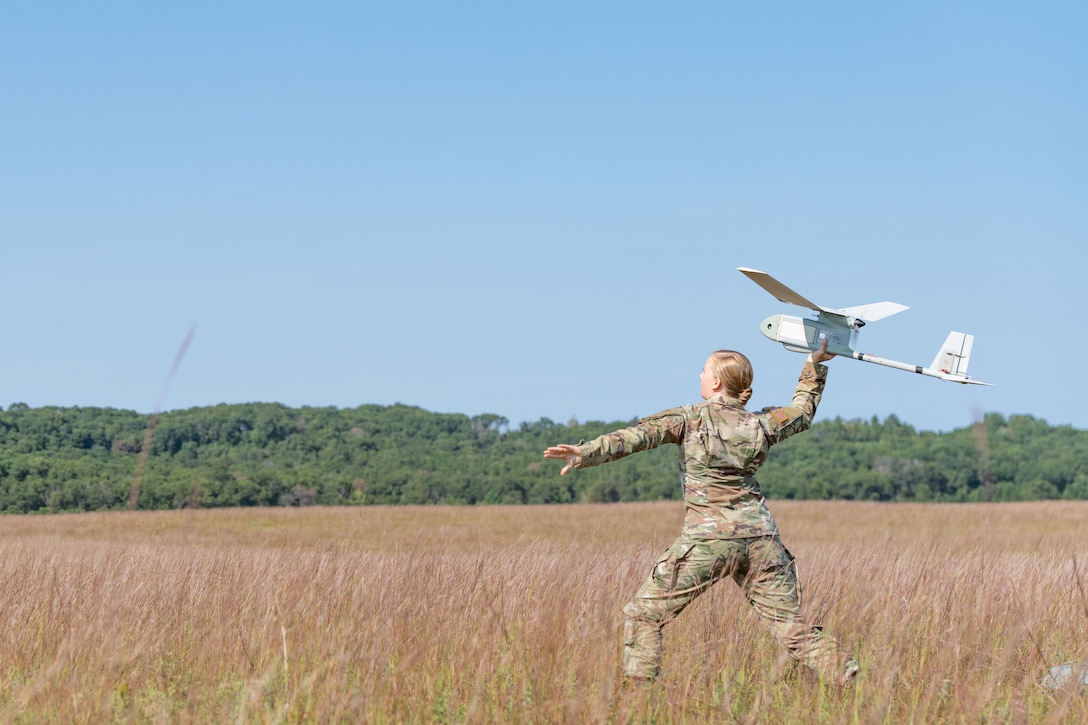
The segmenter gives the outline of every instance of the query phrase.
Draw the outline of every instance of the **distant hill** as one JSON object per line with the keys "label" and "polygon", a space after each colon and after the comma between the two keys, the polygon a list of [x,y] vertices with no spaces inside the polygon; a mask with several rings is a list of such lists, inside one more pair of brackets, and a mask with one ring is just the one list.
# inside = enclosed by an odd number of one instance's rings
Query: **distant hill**
{"label": "distant hill", "polygon": [[[608,465],[559,477],[559,464],[540,457],[546,445],[588,439],[631,423],[622,421],[559,424],[546,419],[512,428],[501,415],[437,414],[406,405],[290,408],[273,402],[199,407],[153,416],[115,409],[11,406],[0,414],[0,512],[19,513],[124,509],[134,497],[138,508],[310,505],[552,503],[652,500],[680,497],[675,446],[645,452]],[[1065,426],[1054,427],[1032,417],[989,414],[978,425],[946,433],[919,432],[895,418],[818,421],[811,430],[775,447],[759,478],[769,498],[966,502],[1047,499],[1088,499],[1088,432]]]}

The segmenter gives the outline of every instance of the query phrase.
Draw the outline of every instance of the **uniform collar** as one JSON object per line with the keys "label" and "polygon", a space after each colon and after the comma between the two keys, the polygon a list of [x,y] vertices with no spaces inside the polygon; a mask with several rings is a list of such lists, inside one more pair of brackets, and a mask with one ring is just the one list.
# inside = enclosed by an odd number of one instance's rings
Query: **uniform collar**
{"label": "uniform collar", "polygon": [[738,398],[721,393],[720,394],[716,394],[707,399],[707,402],[713,402],[739,407],[743,407]]}

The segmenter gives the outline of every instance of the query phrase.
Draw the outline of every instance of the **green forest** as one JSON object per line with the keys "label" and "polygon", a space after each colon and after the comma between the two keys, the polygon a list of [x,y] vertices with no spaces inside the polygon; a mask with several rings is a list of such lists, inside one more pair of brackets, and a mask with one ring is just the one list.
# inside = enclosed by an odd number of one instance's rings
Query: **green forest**
{"label": "green forest", "polygon": [[[151,415],[109,408],[33,407],[17,403],[0,412],[0,513],[33,513],[201,507],[405,504],[527,504],[675,499],[681,496],[675,445],[649,451],[603,466],[559,477],[560,463],[541,458],[546,445],[583,440],[633,423],[626,421],[559,424],[547,419],[513,426],[499,415],[439,414],[408,405],[292,408],[273,403],[217,405]],[[945,433],[919,431],[891,416],[883,420],[820,420],[810,430],[775,447],[758,477],[768,498],[962,502],[1049,499],[1088,499],[1088,431],[1052,425],[1031,416],[988,414],[975,425]]]}

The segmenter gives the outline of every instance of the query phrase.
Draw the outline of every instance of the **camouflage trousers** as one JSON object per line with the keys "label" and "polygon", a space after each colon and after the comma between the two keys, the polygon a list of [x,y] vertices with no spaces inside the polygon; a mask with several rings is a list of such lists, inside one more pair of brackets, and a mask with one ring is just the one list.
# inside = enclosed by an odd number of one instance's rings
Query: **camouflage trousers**
{"label": "camouflage trousers", "polygon": [[663,627],[719,579],[730,577],[740,586],[748,601],[791,657],[826,677],[839,679],[850,657],[836,640],[805,620],[800,611],[800,588],[793,557],[777,536],[758,537],[727,540],[695,538],[682,534],[656,562],[649,577],[623,611],[626,617],[623,662],[625,673],[630,678],[655,679],[660,671]]}

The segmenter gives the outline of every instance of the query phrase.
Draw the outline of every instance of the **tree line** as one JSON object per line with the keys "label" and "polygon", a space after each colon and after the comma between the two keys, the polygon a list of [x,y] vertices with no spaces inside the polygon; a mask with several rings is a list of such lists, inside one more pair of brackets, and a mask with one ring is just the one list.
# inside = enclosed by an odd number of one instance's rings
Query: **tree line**
{"label": "tree line", "polygon": [[[111,408],[33,407],[17,403],[0,412],[0,513],[23,513],[111,510],[201,507],[399,504],[508,504],[637,501],[680,498],[675,445],[648,451],[605,466],[558,476],[560,464],[540,456],[546,445],[589,439],[635,421],[556,423],[546,418],[512,427],[503,416],[435,413],[407,405],[291,408],[277,403],[226,404],[149,415]],[[919,431],[890,415],[887,419],[818,421],[809,432],[777,445],[758,476],[768,498],[962,502],[1088,498],[1088,431],[1052,425],[1031,416],[988,414],[975,425],[944,433]]]}

